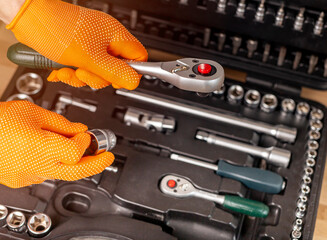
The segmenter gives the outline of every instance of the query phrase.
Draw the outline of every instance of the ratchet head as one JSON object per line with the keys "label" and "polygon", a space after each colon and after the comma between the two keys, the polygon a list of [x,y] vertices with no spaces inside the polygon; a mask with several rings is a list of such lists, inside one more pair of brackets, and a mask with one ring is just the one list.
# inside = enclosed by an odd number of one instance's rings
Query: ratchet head
{"label": "ratchet head", "polygon": [[220,89],[224,81],[224,70],[222,66],[218,63],[214,61],[194,58],[185,58],[174,61],[168,62],[162,62],[161,66],[163,70],[167,71],[167,79],[162,79],[168,82],[180,89],[202,93],[208,93],[216,91]]}
{"label": "ratchet head", "polygon": [[184,178],[172,175],[167,175],[161,180],[160,185],[160,189],[163,193],[168,195],[171,196],[181,198],[185,198],[193,196],[196,189],[195,188],[192,183]]}

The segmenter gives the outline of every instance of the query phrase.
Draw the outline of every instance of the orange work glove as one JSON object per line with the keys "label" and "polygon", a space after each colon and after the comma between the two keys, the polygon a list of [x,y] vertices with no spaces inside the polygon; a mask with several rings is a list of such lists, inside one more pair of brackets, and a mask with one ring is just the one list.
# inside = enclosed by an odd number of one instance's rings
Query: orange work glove
{"label": "orange work glove", "polygon": [[123,26],[114,18],[102,12],[88,9],[63,2],[59,0],[27,0],[15,18],[7,27],[13,31],[17,39],[52,60],[65,65],[74,66],[78,68],[76,71],[65,68],[58,71],[53,71],[47,80],[52,81],[61,81],[76,87],[88,85],[94,88],[99,89],[107,86],[111,84],[116,88],[125,88],[131,90],[137,88],[141,76],[124,61],[115,57],[123,58],[128,60],[147,61],[147,52],[141,43]]}
{"label": "orange work glove", "polygon": [[59,114],[44,109],[26,101],[14,101],[10,102],[0,103],[0,183],[13,188],[17,188],[39,183],[49,179],[59,179],[69,181],[77,180],[86,177],[102,172],[108,166],[113,162],[114,158],[113,154],[107,152],[94,156],[90,156],[82,157],[85,151],[90,144],[90,135],[86,133],[87,127],[80,123],[72,123]]}

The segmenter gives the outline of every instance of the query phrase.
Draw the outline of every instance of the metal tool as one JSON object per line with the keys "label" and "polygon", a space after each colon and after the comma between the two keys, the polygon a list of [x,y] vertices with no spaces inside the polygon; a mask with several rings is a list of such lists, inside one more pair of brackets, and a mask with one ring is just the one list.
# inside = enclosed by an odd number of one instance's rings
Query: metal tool
{"label": "metal tool", "polygon": [[238,17],[243,18],[244,16],[245,11],[246,9],[246,5],[245,0],[240,0],[237,7],[236,12],[235,16],[236,15]]}
{"label": "metal tool", "polygon": [[298,68],[298,67],[300,63],[302,56],[302,52],[298,51],[295,53],[295,55],[292,68],[293,68],[293,70],[299,69]]}
{"label": "metal tool", "polygon": [[224,84],[223,84],[220,89],[213,92],[214,95],[220,97],[218,96],[223,96],[225,92],[226,88]]}
{"label": "metal tool", "polygon": [[280,7],[277,13],[275,20],[275,25],[280,27],[283,26],[284,16],[285,16],[284,7],[284,3],[282,2]]}
{"label": "metal tool", "polygon": [[264,50],[263,55],[262,62],[265,62],[263,63],[267,62],[270,54],[270,50],[271,46],[269,43],[266,43],[264,46]]}
{"label": "metal tool", "polygon": [[117,141],[117,139],[115,135],[111,130],[105,129],[92,129],[87,132],[91,137],[91,143],[89,147],[87,149],[84,154],[86,156],[96,155],[104,152],[112,150],[116,145]]}
{"label": "metal tool", "polygon": [[135,29],[137,24],[138,18],[138,11],[136,10],[131,10],[130,17],[130,25],[131,29]]}
{"label": "metal tool", "polygon": [[296,107],[295,101],[293,99],[287,98],[285,99],[283,99],[281,103],[281,110],[286,113],[293,113]]}
{"label": "metal tool", "polygon": [[97,108],[97,106],[83,102],[82,100],[74,98],[70,96],[65,95],[60,95],[56,104],[54,112],[61,114],[63,114],[67,106],[71,105],[77,107],[87,110],[91,112],[96,112]]}
{"label": "metal tool", "polygon": [[304,14],[305,8],[300,8],[299,12],[295,19],[294,24],[293,26],[294,30],[298,31],[302,31],[304,20]]}
{"label": "metal tool", "polygon": [[[305,167],[304,170],[304,176],[308,176],[311,177],[313,175],[314,171],[311,167]],[[305,191],[306,193],[308,192],[306,191]]]}
{"label": "metal tool", "polygon": [[319,147],[319,143],[317,141],[313,140],[309,140],[307,144],[309,150],[317,150]]}
{"label": "metal tool", "polygon": [[244,101],[245,105],[252,108],[256,108],[258,107],[260,103],[261,97],[260,93],[256,90],[250,89],[245,94]]}
{"label": "metal tool", "polygon": [[302,206],[297,208],[295,214],[296,217],[301,219],[302,218],[305,216],[306,209],[306,205],[304,205]]}
{"label": "metal tool", "polygon": [[248,55],[247,53],[248,58],[252,58],[254,53],[257,49],[258,45],[258,41],[254,40],[251,40],[251,39],[247,41],[247,45]]}
{"label": "metal tool", "polygon": [[315,166],[316,163],[314,159],[310,158],[307,158],[306,161],[306,165],[307,167],[311,167],[311,168]]}
{"label": "metal tool", "polygon": [[242,42],[242,38],[240,37],[235,36],[231,38],[232,42],[232,53],[233,55],[237,55],[237,54]]}
{"label": "metal tool", "polygon": [[184,156],[174,153],[170,154],[170,159],[183,162],[213,170],[214,170],[217,175],[228,178],[236,180],[242,183],[249,188],[259,191],[274,194],[278,193],[285,188],[285,183],[282,177],[279,175],[270,171],[268,171],[256,168],[245,167],[233,165],[221,160],[217,164],[213,164],[202,161],[192,158]]}
{"label": "metal tool", "polygon": [[39,75],[35,73],[25,73],[17,79],[16,83],[16,87],[19,92],[23,94],[30,95],[34,95],[40,92],[43,87],[43,81],[40,75]]}
{"label": "metal tool", "polygon": [[309,139],[312,140],[319,140],[321,136],[321,135],[319,131],[310,130],[308,134],[309,135]]}
{"label": "metal tool", "polygon": [[28,101],[32,103],[34,103],[34,100],[29,96],[25,94],[23,94],[19,93],[21,94],[17,94],[11,95],[8,99],[7,97],[6,102],[11,101],[23,100]]}
{"label": "metal tool", "polygon": [[310,113],[310,119],[322,120],[324,116],[324,114],[322,110],[316,108],[312,108],[311,112]]}
{"label": "metal tool", "polygon": [[262,111],[267,112],[267,113],[272,112],[276,109],[278,105],[278,101],[276,96],[272,94],[266,94],[262,97],[260,107]]}
{"label": "metal tool", "polygon": [[302,230],[303,220],[298,218],[294,221],[293,226],[293,230],[297,231],[301,231]]}
{"label": "metal tool", "polygon": [[302,234],[301,231],[295,230],[293,230],[291,234],[292,238],[292,240],[294,239],[298,239],[301,238]]}
{"label": "metal tool", "polygon": [[302,182],[301,187],[308,186],[310,185],[312,181],[310,177],[309,176],[305,176],[302,178]]}
{"label": "metal tool", "polygon": [[318,56],[314,55],[311,55],[309,61],[308,74],[312,74],[314,71],[319,59]]}
{"label": "metal tool", "polygon": [[163,193],[173,197],[182,198],[187,198],[194,197],[203,199],[214,202],[222,206],[227,209],[240,213],[251,216],[263,218],[267,217],[269,212],[269,207],[262,203],[248,199],[230,195],[221,195],[209,192],[195,187],[193,183],[184,177],[172,175],[166,175],[160,182],[160,189]]}
{"label": "metal tool", "polygon": [[132,107],[128,107],[127,109],[117,109],[114,116],[129,126],[136,126],[151,130],[157,131],[165,133],[168,132],[172,132],[175,130],[176,124],[176,120],[171,117],[167,117],[161,114],[154,113],[149,111]]}
{"label": "metal tool", "polygon": [[226,8],[227,0],[219,0],[217,7],[217,11],[221,13],[224,13]]}
{"label": "metal tool", "polygon": [[226,38],[226,34],[222,33],[218,33],[220,34],[217,34],[218,42],[218,51],[222,51],[225,43]]}
{"label": "metal tool", "polygon": [[108,167],[106,167],[105,170],[111,172],[117,173],[119,171],[118,167],[110,166]]}
{"label": "metal tool", "polygon": [[306,153],[306,154],[308,158],[313,158],[314,160],[317,156],[317,152],[314,150],[308,150]]}
{"label": "metal tool", "polygon": [[324,14],[325,16],[324,12],[321,12],[317,21],[315,24],[314,29],[313,31],[315,35],[321,35],[322,33],[322,31],[324,27]]}
{"label": "metal tool", "polygon": [[290,142],[294,142],[296,138],[297,133],[297,129],[288,127],[281,125],[272,125],[248,119],[230,115],[226,114],[220,113],[203,108],[197,107],[190,105],[181,103],[163,98],[158,97],[144,93],[119,89],[115,91],[117,95],[124,96],[133,99],[163,107],[171,109],[193,115],[204,118],[210,119],[215,121],[237,126],[256,131],[260,133],[267,134],[275,137],[283,141]]}
{"label": "metal tool", "polygon": [[[174,61],[164,62],[128,62],[128,64],[136,70],[140,74],[145,74],[153,76],[173,85],[178,88],[189,91],[205,93],[209,93],[219,89],[224,81],[224,70],[221,65],[214,61],[194,58],[185,58]],[[12,46],[8,49],[8,59],[19,65],[31,68],[44,69],[59,69],[65,67],[75,68],[74,67],[66,66],[56,63],[46,58],[34,50],[22,44],[19,43]]]}
{"label": "metal tool", "polygon": [[277,62],[277,66],[281,66],[284,64],[285,56],[286,58],[287,48],[283,46],[282,47],[281,45],[279,52],[279,54]]}
{"label": "metal tool", "polygon": [[265,5],[264,7],[265,0],[261,0],[260,4],[259,5],[255,14],[255,20],[261,22],[264,20],[265,12]]}
{"label": "metal tool", "polygon": [[310,105],[308,103],[304,102],[300,102],[297,104],[296,111],[296,115],[301,116],[299,117],[304,117],[308,115],[310,111]]}
{"label": "metal tool", "polygon": [[310,120],[309,125],[310,123],[310,128],[311,130],[320,131],[323,127],[323,123],[319,120]]}
{"label": "metal tool", "polygon": [[203,46],[206,47],[210,44],[209,43],[211,35],[211,30],[210,28],[206,28],[204,29],[203,40]]}
{"label": "metal tool", "polygon": [[20,233],[24,231],[26,228],[26,224],[25,226],[26,220],[25,216],[22,212],[18,211],[13,211],[15,212],[12,212],[8,215],[6,220],[7,226],[8,229],[12,231]]}
{"label": "metal tool", "polygon": [[196,139],[204,141],[208,143],[238,151],[246,153],[253,156],[258,157],[265,159],[269,163],[278,166],[283,167],[287,167],[290,161],[291,156],[291,152],[287,150],[275,147],[263,148],[264,147],[255,146],[226,138],[221,137],[202,131],[197,131],[196,135]]}
{"label": "metal tool", "polygon": [[230,103],[240,103],[242,101],[244,94],[244,88],[239,85],[233,85],[228,89],[227,98]]}
{"label": "metal tool", "polygon": [[29,219],[27,223],[28,233],[33,237],[43,237],[47,235],[50,231],[52,224],[51,218],[47,215],[44,213],[35,213],[37,214],[33,214]]}
{"label": "metal tool", "polygon": [[297,207],[301,207],[302,206],[307,205],[308,199],[308,197],[303,195],[299,196],[299,197],[297,201]]}
{"label": "metal tool", "polygon": [[8,210],[6,206],[0,204],[0,226],[1,228],[4,224],[5,226],[7,216],[8,214]]}

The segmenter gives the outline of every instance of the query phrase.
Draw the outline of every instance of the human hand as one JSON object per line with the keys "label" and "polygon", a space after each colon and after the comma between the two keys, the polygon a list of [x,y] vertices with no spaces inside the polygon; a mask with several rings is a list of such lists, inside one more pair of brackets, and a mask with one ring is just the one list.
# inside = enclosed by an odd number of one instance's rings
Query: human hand
{"label": "human hand", "polygon": [[138,86],[141,76],[132,68],[126,62],[126,60],[147,61],[147,52],[141,43],[131,34],[114,18],[102,12],[84,8],[57,0],[27,0],[15,18],[7,27],[12,30],[19,41],[27,45],[53,61],[66,65],[77,67],[76,71],[71,69],[65,68],[52,72],[48,78],[49,81],[61,81],[76,87],[81,87],[87,85],[93,88],[99,89],[107,86],[111,84],[116,88],[125,88],[130,90],[134,89]]}
{"label": "human hand", "polygon": [[91,139],[89,134],[85,133],[88,127],[80,123],[72,123],[59,114],[44,109],[27,101],[13,101],[11,102],[0,103],[0,183],[13,188],[17,188],[39,183],[49,179],[56,179],[72,181],[87,177],[101,172],[113,162],[114,158],[112,153],[107,152],[94,156],[82,156],[90,144]]}

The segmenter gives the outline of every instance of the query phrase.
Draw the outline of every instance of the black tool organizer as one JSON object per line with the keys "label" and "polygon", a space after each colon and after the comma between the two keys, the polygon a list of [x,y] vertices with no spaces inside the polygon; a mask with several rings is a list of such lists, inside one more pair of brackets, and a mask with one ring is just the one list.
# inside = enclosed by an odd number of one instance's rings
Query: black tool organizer
{"label": "black tool organizer", "polygon": [[[60,95],[70,96],[77,100],[98,106],[95,113],[73,106],[65,108],[63,115],[72,121],[81,122],[92,128],[107,128],[113,130],[118,137],[118,143],[114,151],[116,159],[113,165],[119,169],[117,173],[106,171],[98,175],[75,182],[49,181],[42,184],[15,190],[0,185],[0,203],[8,207],[10,211],[17,209],[23,212],[27,218],[35,212],[44,212],[51,217],[53,224],[51,232],[41,239],[68,239],[79,236],[102,236],[106,239],[251,239],[269,240],[300,239],[312,239],[317,211],[326,155],[326,128],[322,129],[309,195],[300,238],[292,237],[293,226],[306,158],[309,127],[309,116],[301,117],[280,112],[280,102],[286,98],[292,98],[296,103],[307,102],[311,108],[318,108],[327,114],[325,107],[318,103],[300,98],[300,87],[305,86],[326,90],[327,79],[323,76],[327,48],[326,41],[327,31],[323,30],[319,36],[313,34],[314,25],[321,12],[327,8],[321,1],[288,1],[285,5],[285,19],[282,27],[274,26],[274,19],[281,3],[277,1],[265,1],[265,19],[261,22],[253,20],[260,2],[247,0],[244,18],[235,17],[238,1],[228,0],[224,12],[217,12],[219,3],[214,0],[202,0],[112,1],[79,0],[72,3],[108,12],[122,22],[145,46],[188,57],[206,58],[218,61],[223,66],[247,72],[246,83],[238,83],[231,79],[225,79],[226,90],[233,84],[240,84],[245,90],[256,89],[262,94],[271,93],[277,96],[279,105],[275,111],[270,113],[247,107],[242,103],[232,104],[227,101],[226,92],[221,96],[211,94],[206,97],[200,97],[195,93],[179,90],[157,79],[143,79],[137,91],[229,114],[273,124],[281,124],[297,128],[298,132],[295,143],[284,143],[272,137],[249,130],[189,115],[116,95],[112,87],[97,91],[87,87],[76,89],[64,84],[46,82],[42,91],[32,97],[36,104],[50,110],[54,109]],[[202,188],[215,193],[236,195],[264,202],[270,209],[270,215],[265,219],[249,217],[226,210],[212,202],[195,198],[179,199],[164,195],[158,188],[160,179],[167,174],[174,174],[186,177]],[[248,189],[239,182],[218,176],[211,170],[172,160],[168,158],[170,151],[214,163],[221,159],[237,165],[266,168],[281,175],[286,181],[286,187],[280,194],[267,194]],[[249,155],[195,140],[196,130],[202,130],[243,142],[264,147],[275,146],[292,151],[291,162],[287,168],[275,167]],[[163,133],[126,125],[116,117],[116,112],[127,107],[135,107],[174,118],[177,123],[175,132]],[[18,93],[15,85],[18,77],[25,73],[36,72],[45,80],[50,71],[19,68],[1,99],[5,101],[9,96]],[[0,239],[31,239],[26,231],[22,233],[10,232],[5,225],[0,228]],[[303,31],[293,31],[294,20],[301,7],[306,7]],[[258,47],[251,59],[247,57],[246,43],[248,39],[258,40]],[[232,55],[232,36],[242,37],[243,41],[236,55]],[[319,60],[312,74],[308,74],[309,57],[313,55],[318,56]],[[278,52],[283,45],[288,49],[282,66],[277,66]],[[302,51],[302,57],[297,70],[291,69],[295,51]],[[267,43],[272,44],[268,60],[262,63],[263,46]],[[219,32],[227,35],[222,51],[217,50]],[[130,19],[135,12],[138,17]],[[327,125],[325,117],[322,122]]]}

